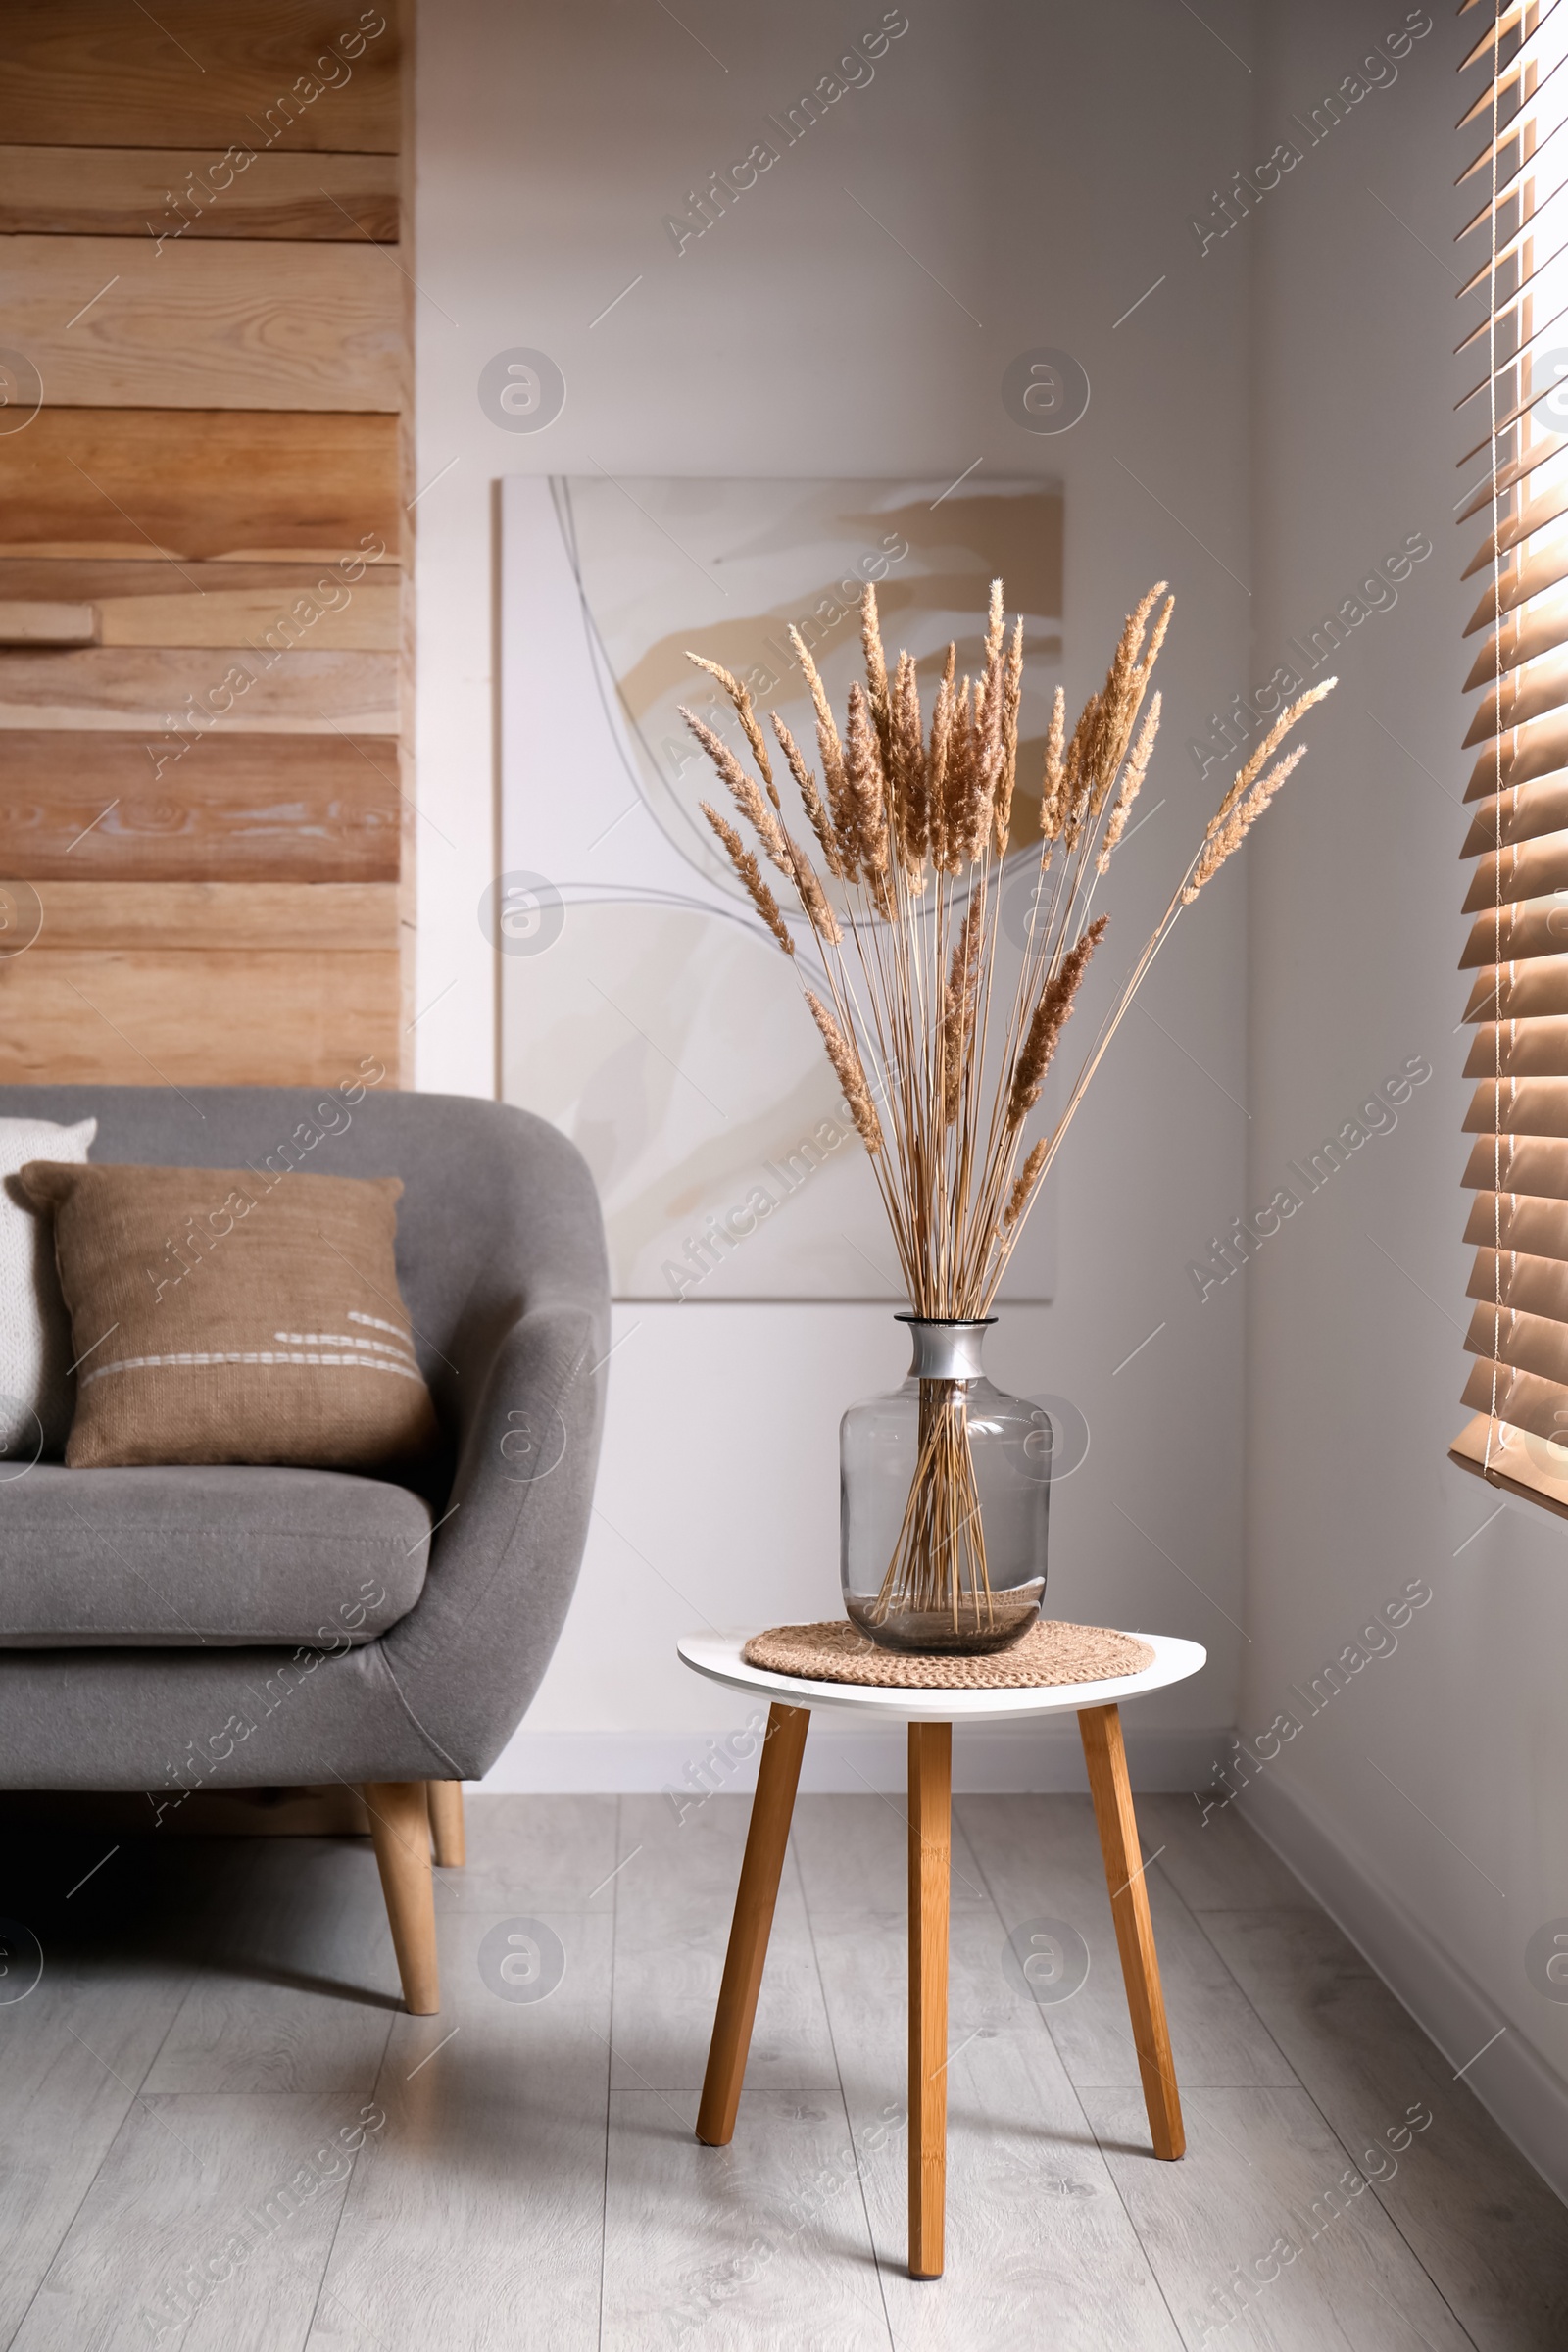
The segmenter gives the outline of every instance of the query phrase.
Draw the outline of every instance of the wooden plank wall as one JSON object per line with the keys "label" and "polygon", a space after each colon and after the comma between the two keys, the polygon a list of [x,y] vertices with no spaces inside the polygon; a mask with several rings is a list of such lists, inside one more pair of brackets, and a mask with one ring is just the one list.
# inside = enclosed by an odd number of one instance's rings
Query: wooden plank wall
{"label": "wooden plank wall", "polygon": [[398,254],[404,79],[397,0],[160,0],[155,14],[120,0],[7,0],[0,17],[0,1075],[7,1081],[332,1084],[371,1056],[402,1079],[410,873],[407,403],[411,282]]}

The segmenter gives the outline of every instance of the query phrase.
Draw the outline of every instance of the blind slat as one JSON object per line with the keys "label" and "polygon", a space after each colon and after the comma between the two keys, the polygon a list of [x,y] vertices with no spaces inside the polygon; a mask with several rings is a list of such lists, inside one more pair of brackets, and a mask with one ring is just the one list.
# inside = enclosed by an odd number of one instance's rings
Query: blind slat
{"label": "blind slat", "polygon": [[1568,1517],[1568,1450],[1547,1443],[1502,1420],[1494,1421],[1485,1413],[1475,1413],[1448,1449],[1449,1460],[1482,1477],[1490,1484],[1543,1504],[1560,1516]]}
{"label": "blind slat", "polygon": [[1488,1193],[1494,1189],[1549,1200],[1568,1201],[1568,1144],[1546,1136],[1497,1137],[1490,1131],[1473,1145],[1461,1183],[1464,1189]]}
{"label": "blind slat", "polygon": [[[1527,1022],[1568,1014],[1568,956],[1558,956],[1519,963],[1488,964],[1477,975],[1462,1019],[1464,1023]],[[1568,902],[1559,909],[1564,933],[1568,935]]]}
{"label": "blind slat", "polygon": [[[1547,1316],[1530,1314],[1482,1302],[1476,1305],[1463,1345],[1469,1352],[1560,1386],[1568,1406],[1568,1326]],[[1564,1437],[1568,1441],[1568,1410],[1561,1425]]]}
{"label": "blind slat", "polygon": [[[1454,184],[1461,187],[1497,156],[1499,163],[1494,180],[1489,178],[1488,202],[1478,219],[1460,232],[1461,236],[1488,218],[1493,205],[1499,205],[1523,172],[1531,169],[1539,156],[1562,127],[1560,121],[1543,137],[1533,137],[1537,127],[1532,118],[1532,105],[1525,106],[1503,124],[1494,139],[1488,140]],[[1511,165],[1502,161],[1516,144],[1525,150]],[[1552,76],[1549,72],[1538,88]]]}
{"label": "blind slat", "polygon": [[1494,480],[1490,466],[1485,480],[1460,511],[1455,519],[1461,524],[1492,505],[1494,491],[1500,497],[1546,464],[1568,445],[1568,435],[1549,435],[1531,444],[1527,452],[1498,467]]}
{"label": "blind slat", "polygon": [[[1544,318],[1536,318],[1534,305],[1527,322],[1498,315],[1498,323],[1507,330],[1499,336],[1490,318],[1486,324],[1492,330],[1489,336],[1490,368],[1454,403],[1455,414],[1461,414],[1470,404],[1486,394],[1494,383],[1501,383],[1517,368],[1528,354],[1544,358],[1552,356],[1542,349],[1549,337],[1555,343],[1561,342],[1561,324],[1567,306],[1560,306]],[[1533,383],[1532,402],[1541,400],[1547,385]],[[1554,368],[1551,381],[1561,381]]]}
{"label": "blind slat", "polygon": [[1460,1400],[1471,1411],[1490,1413],[1494,1409],[1497,1417],[1546,1440],[1561,1439],[1568,1430],[1568,1388],[1529,1371],[1500,1364],[1494,1376],[1491,1360],[1478,1360],[1473,1366]]}
{"label": "blind slat", "polygon": [[[1495,118],[1498,127],[1454,181],[1455,188],[1461,187],[1490,163],[1494,155],[1503,155],[1509,146],[1527,132],[1530,126],[1529,109],[1516,104],[1510,109],[1496,107]],[[1490,92],[1485,100],[1485,111],[1489,117],[1494,114]],[[1502,186],[1502,178],[1499,172],[1498,187]]]}
{"label": "blind slat", "polygon": [[1463,1123],[1462,1132],[1568,1139],[1568,1079],[1545,1077],[1482,1081],[1477,1087]]}
{"label": "blind slat", "polygon": [[[1493,423],[1489,418],[1487,433],[1468,450],[1459,462],[1461,466],[1490,452],[1495,439],[1514,426],[1522,424],[1553,385],[1551,380],[1535,381],[1533,375],[1529,390],[1521,393],[1516,384],[1509,390],[1507,411]],[[1540,230],[1542,220],[1550,206],[1568,195],[1568,179],[1564,179],[1544,205],[1533,208],[1524,234]],[[1560,234],[1561,220],[1553,217],[1550,234]],[[1472,226],[1481,225],[1487,217],[1484,213]]]}
{"label": "blind slat", "polygon": [[1467,638],[1481,628],[1491,627],[1504,613],[1568,578],[1568,532],[1517,564],[1502,572],[1482,598],[1463,633]]}
{"label": "blind slat", "polygon": [[[1496,1248],[1519,1254],[1519,1261],[1534,1265],[1548,1261],[1564,1265],[1564,1282],[1568,1285],[1568,1203],[1537,1197],[1480,1192],[1474,1199],[1462,1239],[1479,1251],[1472,1287],[1480,1275],[1483,1257],[1488,1263],[1483,1290],[1469,1294],[1493,1297],[1492,1266]],[[1543,1311],[1538,1303],[1531,1311]],[[1523,1298],[1516,1303],[1531,1303]]]}
{"label": "blind slat", "polygon": [[[1473,343],[1493,330],[1494,320],[1499,321],[1508,317],[1538,280],[1560,260],[1568,247],[1559,246],[1548,256],[1536,262],[1531,254],[1533,265],[1522,276],[1510,271],[1514,282],[1507,296],[1496,303],[1455,348],[1456,357]],[[1466,291],[1473,290],[1474,285],[1487,279],[1491,271],[1490,256]],[[1477,510],[1472,506],[1457,517],[1461,522]],[[1490,500],[1491,486],[1489,477],[1486,499]]]}
{"label": "blind slat", "polygon": [[1568,1017],[1558,1016],[1487,1022],[1477,1028],[1461,1074],[1476,1079],[1499,1073],[1503,1079],[1538,1076],[1568,1078]]}
{"label": "blind slat", "polygon": [[1528,611],[1516,613],[1502,623],[1494,635],[1484,641],[1464,684],[1464,692],[1494,681],[1499,669],[1505,672],[1568,643],[1568,591],[1535,601]]}
{"label": "blind slat", "polygon": [[[1491,177],[1485,202],[1455,238],[1455,244],[1478,228],[1484,228],[1493,216],[1493,207],[1501,211],[1510,189],[1515,191],[1526,172],[1534,172],[1536,159],[1563,127],[1560,122],[1537,143],[1531,143],[1535,126],[1527,115],[1514,118],[1497,141],[1497,195],[1491,194]],[[1490,142],[1454,183],[1459,189],[1494,158]],[[1558,154],[1551,158],[1551,170],[1558,170]]]}
{"label": "blind slat", "polygon": [[[1478,705],[1460,749],[1472,748],[1502,732],[1508,732],[1568,704],[1568,658],[1558,656],[1507,674]],[[1564,543],[1564,571],[1568,574],[1568,540]]]}
{"label": "blind slat", "polygon": [[[1503,1306],[1538,1319],[1544,1318],[1568,1330],[1568,1263],[1561,1257],[1538,1256],[1505,1249],[1500,1253],[1489,1246],[1478,1249],[1467,1296],[1488,1306],[1499,1296]],[[1558,1217],[1568,1224],[1568,1213],[1558,1209]]]}
{"label": "blind slat", "polygon": [[[1494,252],[1489,242],[1487,254],[1456,297],[1461,300],[1482,286],[1494,289],[1498,270],[1511,270],[1522,248],[1526,250],[1527,262],[1533,259],[1534,246],[1540,237],[1542,222],[1563,192],[1561,185],[1538,205],[1531,189],[1522,205],[1498,207],[1500,214],[1516,213],[1511,224],[1499,225]],[[1458,233],[1461,238],[1486,222],[1488,213],[1484,212]],[[1460,459],[1459,465],[1467,465],[1488,445],[1483,442]],[[1561,220],[1553,218],[1550,234],[1560,235]]]}
{"label": "blind slat", "polygon": [[1532,534],[1543,529],[1568,512],[1568,483],[1556,485],[1542,497],[1526,505],[1483,543],[1461,576],[1468,579],[1482,568],[1493,564],[1499,553],[1507,553]]}
{"label": "blind slat", "polygon": [[1568,887],[1568,833],[1557,832],[1478,858],[1461,912],[1473,913],[1484,907],[1544,896]]}
{"label": "blind slat", "polygon": [[1500,923],[1490,908],[1475,921],[1460,959],[1460,969],[1568,956],[1568,900],[1544,899],[1502,906]]}
{"label": "blind slat", "polygon": [[[1499,95],[1514,86],[1528,64],[1536,62],[1540,55],[1539,34],[1561,0],[1550,0],[1550,5],[1543,13],[1536,28],[1522,40],[1495,77],[1495,89]],[[1494,103],[1494,78],[1489,75],[1486,85],[1456,124],[1456,128],[1463,128],[1472,121],[1491,111]]]}
{"label": "blind slat", "polygon": [[[1511,789],[1479,804],[1459,855],[1465,858],[1568,828],[1568,775],[1562,775],[1525,790]],[[1564,930],[1562,946],[1568,953],[1568,927]]]}
{"label": "blind slat", "polygon": [[1465,800],[1471,801],[1541,778],[1568,766],[1568,723],[1561,715],[1553,714],[1517,729],[1512,747],[1498,757],[1490,749],[1478,760],[1467,785]]}
{"label": "blind slat", "polygon": [[[1464,58],[1459,69],[1462,73],[1484,58],[1489,50],[1494,50],[1505,34],[1519,23],[1524,13],[1523,0],[1512,0],[1512,4],[1500,10],[1468,55]],[[1465,0],[1465,5],[1458,11],[1461,15],[1467,12],[1472,0]]]}

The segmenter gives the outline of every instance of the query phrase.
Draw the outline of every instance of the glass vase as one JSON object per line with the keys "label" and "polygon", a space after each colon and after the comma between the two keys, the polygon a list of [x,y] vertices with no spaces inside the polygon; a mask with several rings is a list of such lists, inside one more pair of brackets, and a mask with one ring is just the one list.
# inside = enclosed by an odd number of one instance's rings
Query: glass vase
{"label": "glass vase", "polygon": [[851,1407],[841,1423],[841,1567],[846,1613],[875,1643],[895,1650],[979,1654],[1008,1647],[1038,1621],[1045,1590],[1053,1431],[1042,1408],[999,1391],[985,1376],[980,1360],[985,1333],[993,1320],[924,1319],[905,1312],[914,1345],[910,1371],[900,1389]]}

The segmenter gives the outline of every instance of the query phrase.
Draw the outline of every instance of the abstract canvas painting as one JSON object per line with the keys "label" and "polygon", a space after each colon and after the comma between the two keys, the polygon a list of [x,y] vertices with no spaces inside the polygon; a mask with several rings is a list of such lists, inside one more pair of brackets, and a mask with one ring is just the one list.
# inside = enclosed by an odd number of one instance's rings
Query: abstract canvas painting
{"label": "abstract canvas painting", "polygon": [[[858,658],[858,604],[864,582],[875,582],[887,643],[916,655],[927,706],[951,639],[961,670],[978,668],[989,581],[1000,575],[1025,626],[1025,693],[1004,924],[1016,952],[1029,918],[1044,740],[1062,649],[1062,493],[1054,480],[939,482],[637,477],[508,477],[503,486],[502,707],[502,870],[484,912],[501,958],[504,1098],[551,1118],[585,1152],[604,1200],[616,1295],[630,1298],[903,1299],[903,1287],[868,1165],[799,993],[813,970],[809,931],[797,924],[797,956],[785,958],[764,933],[699,810],[723,790],[678,714],[683,704],[745,752],[727,700],[685,657],[694,650],[743,677],[760,710],[777,709],[805,748],[814,744],[810,703],[788,631],[800,630],[840,711]],[[1003,1296],[1017,1302],[1051,1297],[1054,1221],[1046,1201],[1018,1250]],[[798,800],[779,760],[788,819],[802,830]]]}

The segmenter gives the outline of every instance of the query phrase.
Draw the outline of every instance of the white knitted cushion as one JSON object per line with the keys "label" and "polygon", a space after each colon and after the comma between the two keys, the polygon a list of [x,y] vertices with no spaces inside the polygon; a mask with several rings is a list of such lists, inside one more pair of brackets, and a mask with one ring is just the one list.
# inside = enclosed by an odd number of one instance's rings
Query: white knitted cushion
{"label": "white knitted cushion", "polygon": [[12,1476],[41,1453],[58,1458],[63,1452],[72,1422],[74,1385],[71,1377],[71,1331],[55,1264],[52,1217],[34,1212],[11,1179],[24,1162],[41,1159],[84,1163],[97,1131],[95,1118],[67,1127],[40,1119],[0,1118],[0,1479]]}

